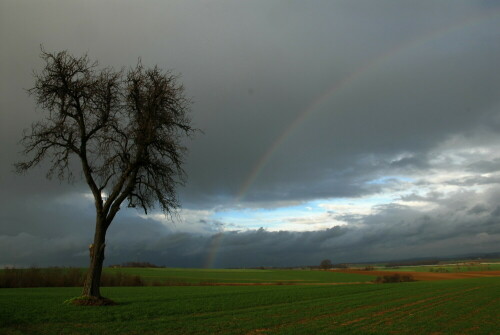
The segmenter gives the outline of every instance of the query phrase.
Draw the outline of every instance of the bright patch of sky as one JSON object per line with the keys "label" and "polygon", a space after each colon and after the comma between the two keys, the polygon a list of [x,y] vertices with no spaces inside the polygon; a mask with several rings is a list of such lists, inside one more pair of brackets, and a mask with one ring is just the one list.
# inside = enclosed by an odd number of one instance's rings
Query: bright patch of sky
{"label": "bright patch of sky", "polygon": [[413,178],[400,176],[383,176],[370,181],[366,184],[386,184],[392,182],[396,182],[400,181],[407,182],[413,182],[414,180]]}
{"label": "bright patch of sky", "polygon": [[233,224],[228,230],[245,230],[263,228],[269,231],[277,231],[281,230],[296,231],[309,231],[320,230],[347,224],[344,220],[337,219],[345,215],[368,215],[372,213],[377,205],[391,203],[395,199],[391,197],[377,195],[373,197],[328,199],[322,199],[306,202],[299,205],[269,209],[258,209],[228,210],[215,212],[211,218],[225,224]]}

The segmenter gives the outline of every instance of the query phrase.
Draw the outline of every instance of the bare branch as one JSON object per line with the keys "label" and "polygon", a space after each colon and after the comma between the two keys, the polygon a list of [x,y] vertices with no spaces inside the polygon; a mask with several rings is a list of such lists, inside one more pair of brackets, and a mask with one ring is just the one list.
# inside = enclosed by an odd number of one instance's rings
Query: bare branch
{"label": "bare branch", "polygon": [[[125,74],[123,69],[117,71],[111,68],[98,69],[98,63],[90,60],[87,55],[75,58],[66,52],[50,53],[42,49],[41,57],[47,63],[41,73],[35,73],[35,85],[28,92],[35,97],[37,103],[47,114],[44,120],[33,125],[30,132],[25,134],[22,140],[25,154],[30,157],[27,161],[16,164],[17,172],[24,172],[49,157],[51,164],[48,175],[57,174],[59,178],[71,178],[70,163],[71,156],[79,159],[84,177],[95,199],[97,213],[103,216],[109,225],[126,198],[129,207],[141,207],[145,213],[157,203],[163,212],[170,213],[179,206],[175,190],[177,185],[182,185],[186,177],[182,167],[186,150],[181,144],[182,136],[189,136],[197,130],[192,127],[188,113],[191,102],[184,95],[184,88],[177,83],[179,77],[155,67],[146,70],[140,61]],[[101,198],[104,191],[109,195],[105,201]]]}

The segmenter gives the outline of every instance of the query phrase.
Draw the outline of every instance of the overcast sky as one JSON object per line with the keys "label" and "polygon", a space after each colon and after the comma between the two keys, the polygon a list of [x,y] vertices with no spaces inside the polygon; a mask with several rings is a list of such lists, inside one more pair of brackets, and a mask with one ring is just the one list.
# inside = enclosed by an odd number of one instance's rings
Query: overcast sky
{"label": "overcast sky", "polygon": [[139,56],[146,67],[156,65],[180,74],[188,96],[193,99],[191,119],[204,133],[187,142],[189,153],[186,163],[188,185],[178,190],[182,209],[173,223],[156,211],[147,216],[134,210],[122,210],[108,232],[105,265],[129,261],[147,261],[168,266],[199,267],[268,266],[316,264],[327,257],[335,263],[500,252],[500,5],[499,1],[398,1],[291,1],[221,1],[16,1],[0,0],[0,265],[86,265],[94,227],[94,208],[87,186],[79,180],[72,184],[46,179],[43,165],[23,175],[14,174],[12,164],[22,159],[19,143],[23,130],[44,115],[25,91],[33,85],[33,71],[41,70],[40,44],[48,51],[66,50],[77,56],[87,53],[103,66],[126,67],[135,65]]}

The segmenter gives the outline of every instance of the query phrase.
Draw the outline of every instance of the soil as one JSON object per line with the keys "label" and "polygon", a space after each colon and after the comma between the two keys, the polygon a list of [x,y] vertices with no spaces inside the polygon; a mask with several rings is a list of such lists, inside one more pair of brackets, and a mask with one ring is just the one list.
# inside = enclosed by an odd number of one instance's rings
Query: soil
{"label": "soil", "polygon": [[411,275],[415,280],[420,281],[444,280],[459,279],[471,278],[486,277],[493,277],[500,276],[500,271],[475,271],[467,272],[447,273],[425,272],[401,271],[379,271],[375,270],[371,271],[364,270],[348,269],[344,269],[340,270],[331,270],[335,272],[369,275],[376,276],[386,276],[395,274],[406,275]]}
{"label": "soil", "polygon": [[68,302],[71,304],[79,306],[109,306],[116,305],[116,303],[112,300],[107,298],[101,297],[102,298],[86,297],[78,297],[73,299],[72,299]]}

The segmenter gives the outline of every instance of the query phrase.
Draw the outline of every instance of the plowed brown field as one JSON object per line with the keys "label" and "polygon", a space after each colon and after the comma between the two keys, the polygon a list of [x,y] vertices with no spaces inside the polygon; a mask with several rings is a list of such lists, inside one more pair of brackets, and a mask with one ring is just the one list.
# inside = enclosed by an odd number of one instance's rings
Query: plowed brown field
{"label": "plowed brown field", "polygon": [[372,271],[349,269],[343,270],[332,270],[335,272],[349,273],[356,274],[362,274],[376,276],[386,276],[395,274],[406,275],[411,275],[415,280],[420,281],[444,280],[459,279],[471,278],[486,277],[493,277],[500,276],[500,271],[475,271],[467,272],[447,273],[425,272],[399,271],[378,271],[374,270]]}

